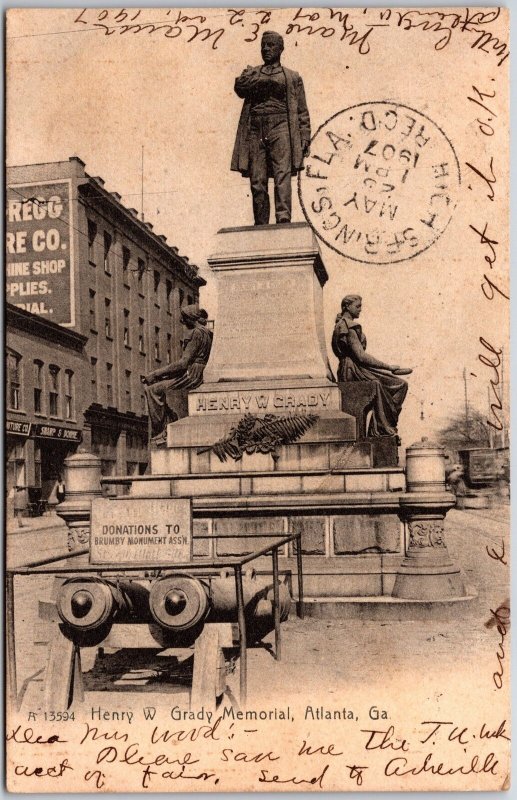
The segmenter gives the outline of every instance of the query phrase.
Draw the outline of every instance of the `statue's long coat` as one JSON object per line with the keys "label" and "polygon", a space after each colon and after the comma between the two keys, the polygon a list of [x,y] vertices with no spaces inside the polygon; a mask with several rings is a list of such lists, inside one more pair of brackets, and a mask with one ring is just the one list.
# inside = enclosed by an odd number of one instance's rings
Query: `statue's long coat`
{"label": "statue's long coat", "polygon": [[[305,96],[303,82],[301,76],[295,71],[282,67],[286,80],[286,96],[291,149],[291,171],[294,175],[303,168],[302,140],[306,142],[310,142],[310,121]],[[245,99],[240,117],[232,159],[231,169],[249,177],[249,144],[251,99]],[[262,65],[253,69],[260,70]]]}

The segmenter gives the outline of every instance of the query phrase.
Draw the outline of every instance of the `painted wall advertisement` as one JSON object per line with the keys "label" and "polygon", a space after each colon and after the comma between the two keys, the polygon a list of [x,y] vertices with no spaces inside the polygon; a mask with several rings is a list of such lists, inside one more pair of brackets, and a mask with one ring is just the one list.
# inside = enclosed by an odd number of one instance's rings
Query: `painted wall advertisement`
{"label": "painted wall advertisement", "polygon": [[6,235],[6,298],[9,303],[37,315],[48,317],[51,321],[64,325],[74,325],[73,288],[73,274],[71,186],[69,180],[7,186]]}

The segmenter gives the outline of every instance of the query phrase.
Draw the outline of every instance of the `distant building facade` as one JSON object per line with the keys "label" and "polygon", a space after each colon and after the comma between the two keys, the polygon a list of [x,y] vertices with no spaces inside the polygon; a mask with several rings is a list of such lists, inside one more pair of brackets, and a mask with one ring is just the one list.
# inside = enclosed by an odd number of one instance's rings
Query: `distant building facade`
{"label": "distant building facade", "polygon": [[[165,237],[154,233],[152,225],[139,219],[137,212],[122,205],[120,195],[106,191],[103,179],[88,176],[80,158],[72,157],[67,161],[7,168],[6,272],[7,276],[7,302],[26,312],[85,338],[84,351],[86,370],[76,382],[76,397],[80,397],[84,410],[80,423],[83,446],[101,457],[103,474],[144,474],[148,463],[148,423],[141,377],[151,370],[179,357],[184,330],[180,323],[180,306],[199,302],[199,288],[206,284],[195,266],[168,244]],[[39,334],[35,334],[33,360],[39,357]],[[53,362],[64,376],[66,368],[55,355]]]}
{"label": "distant building facade", "polygon": [[82,441],[87,397],[83,390],[89,379],[88,361],[85,351],[87,337],[42,318],[8,304],[6,309],[6,483],[9,511],[14,512],[15,507],[21,511],[41,512],[49,502],[57,502],[55,496],[57,484],[62,476],[64,459],[75,451]]}

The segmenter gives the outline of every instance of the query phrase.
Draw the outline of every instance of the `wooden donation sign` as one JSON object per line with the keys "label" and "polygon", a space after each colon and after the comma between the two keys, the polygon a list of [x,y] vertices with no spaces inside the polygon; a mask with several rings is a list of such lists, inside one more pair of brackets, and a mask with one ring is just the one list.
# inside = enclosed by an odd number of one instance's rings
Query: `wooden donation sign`
{"label": "wooden donation sign", "polygon": [[129,564],[143,563],[155,566],[164,566],[187,562],[192,559],[192,524],[191,503],[190,499],[161,499],[153,498],[115,499],[97,498],[92,501],[90,564]]}

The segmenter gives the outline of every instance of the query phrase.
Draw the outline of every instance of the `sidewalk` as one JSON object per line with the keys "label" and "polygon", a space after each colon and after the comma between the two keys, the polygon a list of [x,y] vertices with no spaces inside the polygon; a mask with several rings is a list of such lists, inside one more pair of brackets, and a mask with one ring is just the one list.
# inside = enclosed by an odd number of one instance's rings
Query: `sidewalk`
{"label": "sidewalk", "polygon": [[[23,517],[19,520],[12,517],[6,518],[6,534],[13,534],[34,533],[52,528],[66,528],[65,523],[54,511],[39,517]],[[20,520],[22,524],[20,527]]]}

